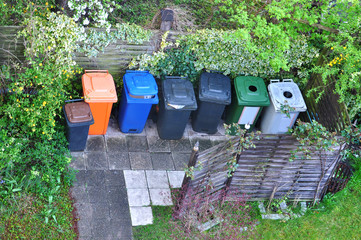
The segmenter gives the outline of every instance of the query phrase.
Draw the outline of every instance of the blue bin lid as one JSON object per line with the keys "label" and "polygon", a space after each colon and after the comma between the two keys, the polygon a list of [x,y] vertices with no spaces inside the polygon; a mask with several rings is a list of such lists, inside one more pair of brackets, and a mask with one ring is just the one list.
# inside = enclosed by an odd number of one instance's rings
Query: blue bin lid
{"label": "blue bin lid", "polygon": [[231,102],[231,85],[229,77],[226,76],[220,73],[213,73],[203,72],[200,77],[199,96],[199,100],[207,102],[217,103],[220,104],[229,105]]}
{"label": "blue bin lid", "polygon": [[124,84],[126,87],[130,95],[139,96],[153,96],[157,94],[158,92],[158,88],[155,80],[152,74],[149,73],[149,71],[137,71],[127,70],[126,73],[123,78]]}
{"label": "blue bin lid", "polygon": [[168,75],[162,83],[163,92],[165,104],[166,109],[191,110],[197,110],[197,104],[192,83],[186,78],[180,77],[169,77]]}

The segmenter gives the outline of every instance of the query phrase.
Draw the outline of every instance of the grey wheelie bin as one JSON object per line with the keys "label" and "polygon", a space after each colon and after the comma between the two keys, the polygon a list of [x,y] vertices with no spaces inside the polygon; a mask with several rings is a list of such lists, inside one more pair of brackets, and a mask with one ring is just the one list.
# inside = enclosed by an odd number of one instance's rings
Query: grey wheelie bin
{"label": "grey wheelie bin", "polygon": [[231,104],[231,85],[229,77],[226,76],[220,73],[211,72],[211,73],[205,72],[200,75],[198,102],[198,106],[197,110],[192,113],[192,126],[193,130],[197,132],[201,132],[209,134],[214,134],[217,132],[217,128],[224,110],[225,106]]}
{"label": "grey wheelie bin", "polygon": [[173,140],[177,140],[182,138],[184,131],[190,115],[192,111],[197,109],[197,104],[192,83],[188,79],[180,77],[172,77],[168,76],[163,80],[162,85],[162,96],[159,101],[159,111],[158,115],[157,126],[158,134],[161,139]]}

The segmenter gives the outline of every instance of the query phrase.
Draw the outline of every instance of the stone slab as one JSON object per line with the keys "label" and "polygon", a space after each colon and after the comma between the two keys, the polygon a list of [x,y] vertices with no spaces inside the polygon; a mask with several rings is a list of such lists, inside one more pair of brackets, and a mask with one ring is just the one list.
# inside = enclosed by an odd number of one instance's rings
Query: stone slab
{"label": "stone slab", "polygon": [[185,152],[190,153],[192,151],[192,147],[190,143],[189,139],[182,139],[178,140],[170,140],[170,148],[172,152]]}
{"label": "stone slab", "polygon": [[105,145],[104,136],[102,135],[89,135],[88,137],[85,151],[87,152],[94,151],[105,151]]}
{"label": "stone slab", "polygon": [[153,216],[151,207],[130,207],[130,213],[132,222],[132,226],[146,225],[154,223],[153,222]]}
{"label": "stone slab", "polygon": [[106,153],[104,152],[86,152],[85,154],[85,158],[87,169],[88,170],[105,170],[109,169],[109,167]]}
{"label": "stone slab", "polygon": [[128,152],[108,152],[107,154],[108,158],[109,168],[111,170],[122,170],[131,169],[130,161]]}
{"label": "stone slab", "polygon": [[106,148],[107,152],[127,152],[128,150],[127,144],[126,141],[126,137],[124,136],[120,136],[116,137],[106,137]]}
{"label": "stone slab", "polygon": [[76,170],[86,170],[86,165],[85,161],[84,154],[83,152],[71,152],[71,155],[72,159],[70,165],[69,163],[69,167],[70,167]]}
{"label": "stone slab", "polygon": [[129,152],[129,156],[130,160],[131,169],[136,170],[142,170],[149,169],[147,170],[153,169],[151,158],[149,152]]}
{"label": "stone slab", "polygon": [[182,187],[182,183],[185,175],[185,172],[183,171],[167,171],[169,182],[171,188],[180,188]]}
{"label": "stone slab", "polygon": [[146,175],[148,186],[148,188],[152,189],[153,188],[169,188],[169,184],[168,180],[167,173],[166,171],[156,170],[146,170]]}
{"label": "stone slab", "polygon": [[145,172],[144,170],[124,170],[124,176],[127,190],[128,189],[137,189],[141,188],[146,189],[147,187],[147,182]]}
{"label": "stone slab", "polygon": [[156,152],[158,153],[150,153],[152,163],[154,171],[155,170],[174,170],[175,168],[173,163],[172,154],[170,153],[162,153]]}
{"label": "stone slab", "polygon": [[133,207],[134,206],[149,206],[150,204],[150,199],[148,189],[128,189],[127,192],[128,196],[129,206]]}
{"label": "stone slab", "polygon": [[126,135],[126,140],[129,152],[147,152],[148,150],[148,145],[146,136],[140,136],[128,135],[127,137]]}
{"label": "stone slab", "polygon": [[175,168],[175,170],[179,170],[183,171],[186,167],[188,167],[189,160],[191,155],[190,153],[172,152],[173,160]]}
{"label": "stone slab", "polygon": [[162,189],[149,189],[149,192],[151,200],[152,205],[163,206],[168,206],[172,205],[171,193],[169,188],[166,188]]}

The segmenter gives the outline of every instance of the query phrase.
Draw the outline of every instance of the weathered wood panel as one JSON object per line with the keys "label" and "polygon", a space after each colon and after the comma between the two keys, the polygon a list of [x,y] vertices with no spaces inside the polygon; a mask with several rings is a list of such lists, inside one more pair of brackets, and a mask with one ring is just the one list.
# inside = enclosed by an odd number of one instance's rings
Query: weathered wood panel
{"label": "weathered wood panel", "polygon": [[[238,163],[238,167],[233,176],[230,185],[230,189],[237,189],[239,194],[247,194],[251,200],[269,199],[273,193],[275,198],[286,196],[290,199],[313,200],[319,181],[321,186],[318,190],[316,199],[320,199],[324,188],[338,160],[339,147],[335,146],[336,151],[321,155],[325,160],[325,167],[323,172],[321,168],[319,156],[317,153],[313,153],[310,158],[300,158],[293,161],[289,161],[291,155],[290,150],[295,150],[298,145],[298,141],[290,135],[262,135],[261,140],[255,142],[257,148],[245,150],[240,156]],[[198,154],[196,166],[202,165],[202,168],[194,173],[194,178],[189,183],[191,188],[199,194],[204,194],[203,190],[209,184],[211,184],[214,192],[226,189],[227,175],[227,162],[234,154],[230,149],[237,146],[237,138],[231,139],[231,141],[217,145]]]}
{"label": "weathered wood panel", "polygon": [[[133,58],[142,54],[154,52],[157,48],[162,34],[160,31],[153,31],[153,36],[150,41],[144,43],[139,45],[135,44],[130,44],[124,41],[118,40],[117,42],[106,47],[104,51],[99,53],[96,58],[89,58],[81,53],[75,53],[75,60],[79,65],[85,69],[108,69],[111,74],[116,78],[121,76]],[[24,51],[23,39],[16,39],[17,32],[22,29],[21,27],[13,26],[0,26],[0,65],[5,64],[10,60],[17,61],[17,60],[24,61],[25,59],[23,55]],[[168,39],[173,40],[177,39],[180,33],[178,32],[170,32]]]}

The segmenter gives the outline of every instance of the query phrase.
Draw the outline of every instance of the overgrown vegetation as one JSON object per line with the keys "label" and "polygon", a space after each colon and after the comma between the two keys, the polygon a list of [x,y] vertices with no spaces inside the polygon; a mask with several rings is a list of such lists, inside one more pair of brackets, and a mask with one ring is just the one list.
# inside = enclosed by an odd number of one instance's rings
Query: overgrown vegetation
{"label": "overgrown vegetation", "polygon": [[[22,236],[29,238],[48,235],[57,238],[70,239],[74,238],[75,234],[71,227],[72,209],[68,194],[68,188],[72,183],[74,175],[72,171],[68,169],[68,165],[71,160],[64,133],[62,107],[65,101],[74,93],[71,79],[80,73],[73,60],[71,54],[76,46],[77,37],[76,24],[66,16],[47,13],[46,18],[35,16],[24,21],[25,29],[18,35],[25,38],[25,51],[26,61],[21,64],[17,63],[2,68],[2,104],[0,108],[0,148],[1,154],[0,169],[1,223],[2,229],[0,237],[6,239]],[[41,230],[44,223],[49,224]],[[21,217],[23,213],[25,217]]]}

